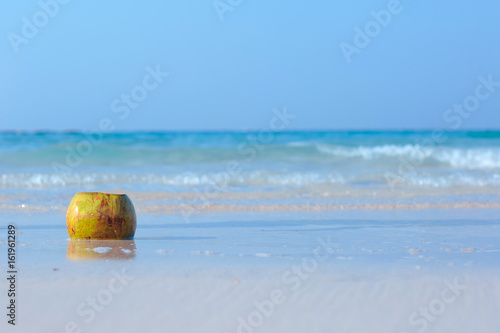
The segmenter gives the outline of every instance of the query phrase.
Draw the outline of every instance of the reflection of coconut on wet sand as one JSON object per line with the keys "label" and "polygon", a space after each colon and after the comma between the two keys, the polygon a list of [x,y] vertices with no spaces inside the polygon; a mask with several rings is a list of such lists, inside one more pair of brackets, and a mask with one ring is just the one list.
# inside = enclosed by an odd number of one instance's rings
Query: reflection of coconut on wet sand
{"label": "reflection of coconut on wet sand", "polygon": [[67,248],[67,258],[71,260],[100,260],[102,259],[123,260],[135,258],[136,254],[136,245],[134,240],[69,240]]}

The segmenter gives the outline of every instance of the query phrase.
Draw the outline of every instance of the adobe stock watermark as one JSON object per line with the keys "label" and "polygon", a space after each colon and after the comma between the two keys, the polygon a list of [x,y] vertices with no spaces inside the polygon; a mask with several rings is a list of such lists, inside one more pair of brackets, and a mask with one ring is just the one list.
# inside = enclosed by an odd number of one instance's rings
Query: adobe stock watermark
{"label": "adobe stock watermark", "polygon": [[[110,133],[114,131],[116,126],[116,121],[109,117],[104,117],[99,122],[97,128],[91,131],[83,131],[85,139],[80,140],[73,148],[70,144],[65,146],[66,154],[64,163],[56,162],[52,162],[52,168],[58,174],[67,176],[71,171],[71,169],[75,168],[81,164],[84,158],[92,153],[94,148],[102,143],[104,134]],[[111,103],[110,108],[112,113],[116,115],[121,122],[130,116],[132,110],[137,109],[143,101],[147,98],[148,94],[158,88],[165,78],[170,74],[162,71],[158,63],[155,68],[148,66],[145,69],[147,73],[143,77],[141,83],[136,85],[131,88],[130,92],[121,94],[119,98],[114,99]]]}
{"label": "adobe stock watermark", "polygon": [[232,12],[244,1],[242,0],[214,0],[212,4],[220,20],[220,21],[224,21],[225,16],[227,11],[228,12]]}
{"label": "adobe stock watermark", "polygon": [[[426,331],[430,323],[435,322],[438,316],[442,314],[450,305],[456,301],[459,296],[461,296],[463,291],[467,289],[467,285],[461,285],[456,277],[453,283],[447,280],[442,281],[446,287],[441,290],[439,297],[433,299],[425,306],[421,307],[410,315],[408,319],[409,324],[415,328],[417,333],[422,333]],[[410,333],[405,330],[400,333]]]}
{"label": "adobe stock watermark", "polygon": [[211,193],[220,192],[229,185],[231,178],[235,177],[241,174],[245,166],[251,164],[264,149],[273,142],[275,133],[283,131],[288,126],[297,115],[288,112],[286,106],[281,110],[274,108],[272,111],[273,116],[269,120],[267,128],[248,135],[245,141],[239,144],[237,149],[239,154],[242,158],[228,161],[224,170],[217,173],[210,174],[208,183],[203,190],[203,192],[198,189],[194,190],[197,195],[190,204],[181,204],[181,214],[185,223],[190,223],[190,216],[200,211],[195,207],[200,204],[208,208],[211,204],[207,194]]}
{"label": "adobe stock watermark", "polygon": [[364,26],[363,29],[357,26],[354,27],[355,34],[353,38],[352,44],[342,41],[339,46],[348,65],[352,62],[352,56],[355,54],[359,54],[371,43],[373,39],[379,36],[383,29],[389,26],[394,16],[400,14],[403,10],[403,6],[399,0],[391,0],[386,4],[386,9],[382,9],[378,11],[373,10],[369,12],[373,20],[368,21]]}
{"label": "adobe stock watermark", "polygon": [[22,23],[20,34],[12,32],[7,33],[7,37],[14,52],[18,53],[20,49],[18,48],[23,44],[28,44],[28,42],[38,35],[39,31],[46,26],[53,18],[59,14],[62,5],[68,4],[71,0],[42,0],[37,3],[40,9],[28,18],[24,15],[21,19]]}
{"label": "adobe stock watermark", "polygon": [[253,333],[258,328],[262,326],[267,318],[269,318],[274,314],[277,307],[285,303],[293,293],[299,290],[304,282],[308,280],[312,274],[316,272],[320,263],[326,261],[333,252],[334,254],[334,249],[339,248],[339,244],[333,243],[329,235],[326,240],[321,238],[316,239],[319,245],[315,248],[313,257],[302,261],[302,265],[295,265],[290,269],[284,272],[281,277],[282,287],[274,289],[269,293],[269,297],[261,301],[253,301],[253,310],[247,315],[243,317],[239,316],[237,319],[237,324],[236,333]]}
{"label": "adobe stock watermark", "polygon": [[482,103],[492,97],[498,87],[500,87],[500,81],[494,81],[492,73],[486,77],[482,76],[477,77],[479,82],[472,93],[464,98],[461,103],[456,103],[445,111],[442,117],[446,125],[447,129],[435,129],[429,138],[416,142],[418,148],[408,158],[400,157],[400,162],[397,173],[391,172],[386,172],[385,177],[387,184],[393,189],[399,184],[404,184],[409,177],[416,175],[417,168],[421,166],[425,158],[429,157],[434,153],[436,146],[444,143],[447,139],[446,131],[452,131],[460,129],[464,120],[469,118],[472,114],[478,110]]}
{"label": "adobe stock watermark", "polygon": [[82,326],[82,321],[88,325],[96,318],[97,314],[102,312],[113,300],[115,296],[123,292],[123,291],[136,277],[127,274],[124,267],[120,273],[114,270],[110,273],[114,276],[109,279],[107,286],[101,289],[93,297],[88,297],[76,306],[76,313],[79,317],[79,320],[66,321],[63,333],[81,333],[82,331],[81,324]]}

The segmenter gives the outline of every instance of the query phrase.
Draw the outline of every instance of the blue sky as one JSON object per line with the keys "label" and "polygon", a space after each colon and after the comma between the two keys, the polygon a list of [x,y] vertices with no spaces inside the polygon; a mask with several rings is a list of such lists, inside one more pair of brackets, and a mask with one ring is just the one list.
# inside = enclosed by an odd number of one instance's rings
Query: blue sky
{"label": "blue sky", "polygon": [[[500,83],[500,3],[496,1],[374,1],[244,1],[233,0],[209,1],[125,1],[105,3],[93,0],[60,3],[55,0],[34,1],[1,1],[0,9],[0,129],[36,130],[95,129],[102,119],[111,119],[118,130],[188,130],[259,129],[264,127],[272,116],[272,108],[284,108],[297,116],[288,129],[385,129],[455,127],[460,128],[500,128],[500,87],[480,88],[482,99],[474,99],[479,77]],[[460,114],[451,109],[466,99],[475,111]],[[348,44],[358,50],[347,58],[341,46]],[[156,80],[149,73],[158,69],[169,74]],[[124,97],[135,95],[126,105]]]}

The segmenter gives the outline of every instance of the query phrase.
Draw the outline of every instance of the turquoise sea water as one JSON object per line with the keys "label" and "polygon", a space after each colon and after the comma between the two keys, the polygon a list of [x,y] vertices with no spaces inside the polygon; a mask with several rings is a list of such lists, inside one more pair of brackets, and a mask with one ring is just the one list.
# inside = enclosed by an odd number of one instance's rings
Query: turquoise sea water
{"label": "turquoise sea water", "polygon": [[348,131],[325,132],[145,132],[98,134],[39,132],[0,132],[0,190],[5,191],[15,189],[60,188],[78,186],[110,186],[140,190],[188,191],[193,187],[208,185],[217,181],[224,183],[222,190],[272,189],[339,185],[356,188],[383,188],[387,186],[402,188],[444,188],[457,186],[480,187],[496,186],[500,184],[500,132],[474,132]]}
{"label": "turquoise sea water", "polygon": [[130,193],[140,212],[157,213],[261,211],[327,211],[332,209],[363,210],[458,208],[500,208],[500,132],[376,131],[340,131],[256,132],[142,132],[101,134],[68,132],[0,132],[0,209],[4,212],[64,211],[74,193],[83,191],[120,192]]}

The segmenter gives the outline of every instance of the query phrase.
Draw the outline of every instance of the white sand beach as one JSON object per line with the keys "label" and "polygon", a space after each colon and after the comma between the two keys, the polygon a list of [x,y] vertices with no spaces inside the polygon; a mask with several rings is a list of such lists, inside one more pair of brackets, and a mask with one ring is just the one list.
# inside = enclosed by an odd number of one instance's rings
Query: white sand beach
{"label": "white sand beach", "polygon": [[[175,215],[141,214],[135,239],[119,241],[70,241],[59,214],[3,214],[2,221],[18,219],[18,309],[16,329],[22,332],[242,332],[474,332],[495,333],[500,329],[500,270],[498,266],[500,251],[500,223],[492,218],[479,218],[481,210],[422,210],[415,213],[404,211],[354,218],[306,212],[273,214],[250,213],[202,214],[188,225]],[[6,251],[6,239],[1,237],[0,251]],[[494,216],[495,211],[485,211],[483,216]],[[5,291],[6,283],[3,279],[0,288]]]}

